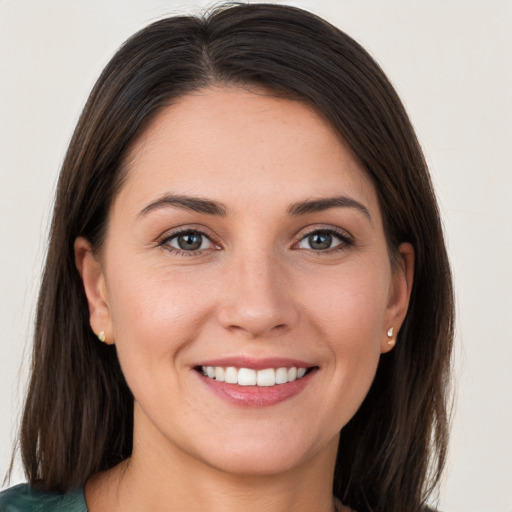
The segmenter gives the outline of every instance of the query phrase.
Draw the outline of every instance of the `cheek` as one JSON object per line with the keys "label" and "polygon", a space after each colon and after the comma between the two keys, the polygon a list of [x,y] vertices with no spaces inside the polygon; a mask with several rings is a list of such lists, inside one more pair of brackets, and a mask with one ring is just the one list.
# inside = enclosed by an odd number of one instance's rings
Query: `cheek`
{"label": "cheek", "polygon": [[353,416],[364,399],[374,378],[380,358],[380,349],[383,333],[383,326],[388,298],[389,282],[385,269],[379,272],[378,267],[352,268],[348,272],[341,272],[334,278],[322,280],[317,276],[316,286],[310,288],[305,305],[317,336],[323,346],[330,371],[331,401],[325,406],[334,408],[340,416],[338,424],[343,425]]}
{"label": "cheek", "polygon": [[[144,404],[153,415],[160,411],[167,411],[168,407],[183,407],[180,397],[184,396],[183,382],[179,378],[187,348],[198,338],[202,325],[206,307],[203,295],[196,293],[194,286],[185,286],[175,275],[172,279],[161,272],[148,271],[140,274],[132,273],[132,278],[128,281],[117,275],[112,281],[112,316],[115,334],[116,349],[123,373],[137,403]],[[198,297],[202,298],[203,304],[199,304]],[[176,390],[171,394],[163,391]]]}
{"label": "cheek", "polygon": [[342,375],[356,380],[356,376],[368,385],[373,378],[380,356],[383,324],[387,301],[387,295],[383,291],[383,287],[376,285],[376,281],[366,273],[367,279],[357,279],[352,283],[347,279],[344,286],[339,291],[330,310],[332,321],[337,327],[337,332],[333,332],[332,349],[335,355],[337,365],[342,368]]}
{"label": "cheek", "polygon": [[112,317],[116,342],[121,358],[124,354],[131,358],[159,359],[171,357],[195,337],[203,322],[208,306],[207,294],[198,292],[197,284],[176,272],[172,274],[149,268],[144,270],[133,269],[130,280],[124,277],[125,273],[112,273],[110,296]]}
{"label": "cheek", "polygon": [[315,286],[307,286],[308,290],[301,293],[305,306],[320,327],[332,336],[337,337],[340,345],[349,347],[354,344],[361,347],[373,344],[380,344],[383,324],[389,297],[390,273],[381,263],[375,261],[376,265],[352,265],[341,268],[338,272],[323,276],[317,275],[315,281]]}

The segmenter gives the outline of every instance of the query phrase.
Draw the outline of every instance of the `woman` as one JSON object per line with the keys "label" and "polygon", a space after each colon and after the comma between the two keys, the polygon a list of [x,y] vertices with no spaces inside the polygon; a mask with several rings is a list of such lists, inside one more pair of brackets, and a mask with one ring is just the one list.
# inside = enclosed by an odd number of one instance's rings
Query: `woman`
{"label": "woman", "polygon": [[37,504],[48,510],[121,510],[412,511],[424,510],[443,468],[447,437],[446,392],[452,336],[453,306],[450,274],[435,198],[420,147],[398,97],[378,66],[357,43],[318,17],[292,7],[251,4],[216,9],[203,18],[178,17],[157,21],[127,41],[107,66],[93,90],[73,136],[59,179],[49,250],[38,305],[32,375],[20,434],[21,454],[30,486],[17,486],[0,497],[1,510],[29,510]]}

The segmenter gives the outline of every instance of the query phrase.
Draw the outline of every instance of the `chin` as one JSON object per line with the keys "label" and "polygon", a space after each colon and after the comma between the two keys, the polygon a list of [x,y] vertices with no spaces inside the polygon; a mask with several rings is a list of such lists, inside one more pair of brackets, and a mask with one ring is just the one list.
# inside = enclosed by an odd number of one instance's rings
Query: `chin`
{"label": "chin", "polygon": [[246,450],[242,453],[224,453],[217,459],[211,461],[211,465],[223,472],[242,477],[261,477],[274,476],[290,472],[306,463],[309,458],[305,457],[299,457],[295,453],[292,457],[286,449],[286,453],[271,453],[265,450],[259,450],[259,452],[251,453]]}
{"label": "chin", "polygon": [[307,464],[311,464],[314,459],[326,457],[335,459],[338,445],[338,434],[331,439],[323,442],[314,441],[303,439],[290,439],[290,435],[286,433],[281,433],[269,439],[265,436],[247,436],[235,443],[231,442],[216,443],[217,449],[210,449],[214,445],[210,443],[205,457],[201,457],[208,465],[214,467],[223,472],[244,477],[258,477],[273,476],[290,472]]}

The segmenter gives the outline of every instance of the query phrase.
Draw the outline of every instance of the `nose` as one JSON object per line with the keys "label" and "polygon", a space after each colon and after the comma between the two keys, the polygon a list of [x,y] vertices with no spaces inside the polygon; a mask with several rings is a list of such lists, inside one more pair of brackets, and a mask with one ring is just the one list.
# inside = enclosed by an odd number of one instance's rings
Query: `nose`
{"label": "nose", "polygon": [[296,303],[293,299],[293,294],[289,277],[284,269],[280,267],[272,256],[259,254],[246,258],[239,258],[237,262],[232,262],[224,277],[225,288],[222,301],[218,308],[218,319],[223,327],[233,332],[238,332],[252,339],[273,336],[291,329],[297,322],[299,318],[299,312]]}

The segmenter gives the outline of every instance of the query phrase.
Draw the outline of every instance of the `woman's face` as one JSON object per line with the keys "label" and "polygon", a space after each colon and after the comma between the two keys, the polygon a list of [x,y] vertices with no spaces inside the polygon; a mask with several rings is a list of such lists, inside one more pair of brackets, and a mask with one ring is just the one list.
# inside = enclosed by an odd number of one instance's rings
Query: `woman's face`
{"label": "woman's face", "polygon": [[242,474],[269,474],[288,470],[322,456],[334,457],[339,431],[359,408],[373,380],[381,354],[391,348],[386,333],[389,328],[399,329],[406,311],[411,281],[413,251],[404,243],[396,269],[390,265],[376,192],[357,161],[326,122],[305,104],[235,88],[208,88],[188,95],[161,111],[136,143],[127,160],[127,179],[112,204],[104,247],[98,259],[83,238],[76,241],[76,254],[89,301],[92,329],[106,332],[107,342],[115,342],[122,369],[135,398],[134,457],[142,445],[148,457],[188,457],[226,471]]}

